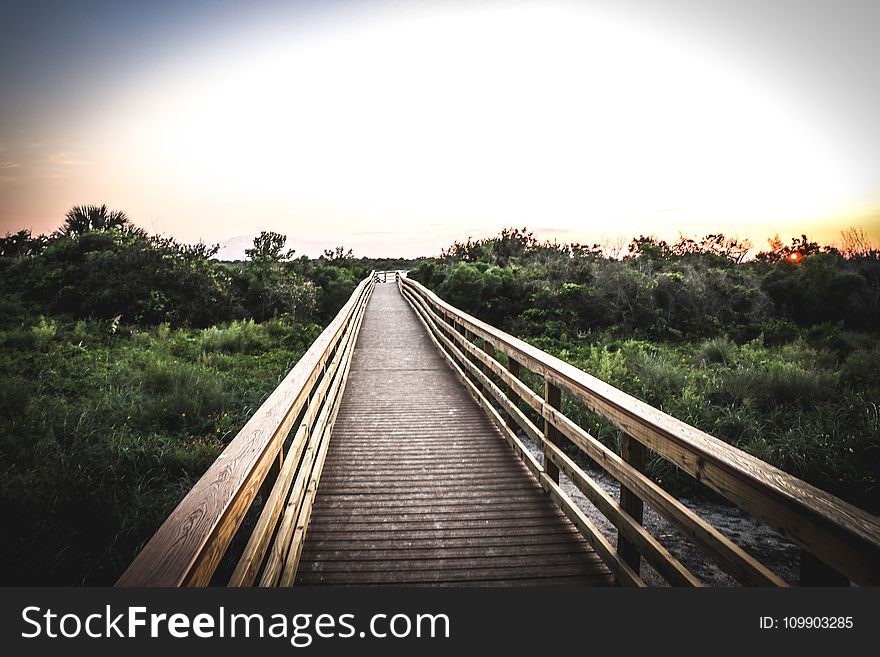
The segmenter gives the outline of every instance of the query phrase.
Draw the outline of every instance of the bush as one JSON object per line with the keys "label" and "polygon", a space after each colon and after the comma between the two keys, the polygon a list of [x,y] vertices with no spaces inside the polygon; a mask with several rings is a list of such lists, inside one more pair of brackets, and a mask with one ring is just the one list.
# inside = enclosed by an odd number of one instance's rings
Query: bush
{"label": "bush", "polygon": [[836,385],[835,377],[827,372],[807,369],[796,364],[785,362],[775,362],[770,364],[766,372],[755,381],[756,389],[756,395],[760,396],[765,405],[780,404],[798,404],[805,406],[830,396]]}
{"label": "bush", "polygon": [[0,378],[0,416],[7,418],[12,420],[26,412],[31,395],[31,387],[29,381],[23,376],[12,374]]}
{"label": "bush", "polygon": [[[578,356],[577,366],[582,369],[605,382],[618,386],[628,379],[631,379],[623,353],[619,350],[611,351],[607,345],[601,345],[590,344],[583,355]],[[567,354],[564,349],[558,356],[566,360]]]}
{"label": "bush", "polygon": [[741,365],[734,368],[727,368],[720,370],[713,381],[713,385],[709,393],[709,398],[713,402],[720,405],[735,404],[739,405],[754,398],[758,389],[755,384],[763,374],[750,365]]}
{"label": "bush", "polygon": [[34,336],[34,348],[45,351],[44,350],[48,349],[49,345],[55,338],[57,334],[57,324],[52,320],[48,320],[44,317],[40,317],[39,323],[30,329]]}
{"label": "bush", "polygon": [[719,337],[710,339],[703,342],[697,350],[695,357],[696,362],[703,364],[730,365],[735,359],[738,349],[737,345],[726,337]]}
{"label": "bush", "polygon": [[789,343],[797,339],[800,335],[800,331],[795,323],[785,318],[772,318],[763,325],[761,332],[764,342],[768,346],[775,346]]}
{"label": "bush", "polygon": [[267,347],[266,328],[250,319],[243,321],[234,321],[224,328],[213,327],[203,330],[200,334],[198,340],[199,347],[203,353],[218,352],[231,354],[236,353],[256,353],[263,350]]}
{"label": "bush", "polygon": [[639,352],[637,356],[630,360],[630,367],[637,376],[639,396],[647,402],[663,407],[676,398],[681,396],[687,382],[687,372],[676,360],[661,352],[652,353]]}
{"label": "bush", "polygon": [[13,351],[29,351],[34,349],[37,342],[37,334],[29,329],[12,329],[12,330],[0,333],[0,346],[5,349]]}
{"label": "bush", "polygon": [[864,387],[873,388],[875,392],[880,391],[880,345],[867,349],[859,349],[850,354],[844,363],[841,370],[843,379],[852,385]]}
{"label": "bush", "polygon": [[144,428],[154,427],[164,431],[175,431],[187,427],[193,431],[210,427],[211,418],[235,404],[221,377],[198,366],[161,357],[148,359],[140,372],[134,372],[134,385],[139,385],[146,397],[132,417],[134,423]]}

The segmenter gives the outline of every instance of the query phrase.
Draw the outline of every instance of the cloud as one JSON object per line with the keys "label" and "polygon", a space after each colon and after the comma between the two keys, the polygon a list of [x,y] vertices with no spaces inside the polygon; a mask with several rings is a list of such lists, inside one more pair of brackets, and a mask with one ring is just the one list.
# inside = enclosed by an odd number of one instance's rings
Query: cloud
{"label": "cloud", "polygon": [[12,161],[5,161],[0,163],[0,169],[12,169],[21,167],[20,163]]}
{"label": "cloud", "polygon": [[79,158],[76,153],[69,151],[62,151],[47,155],[47,160],[51,163],[55,164],[70,165],[79,165],[87,163]]}

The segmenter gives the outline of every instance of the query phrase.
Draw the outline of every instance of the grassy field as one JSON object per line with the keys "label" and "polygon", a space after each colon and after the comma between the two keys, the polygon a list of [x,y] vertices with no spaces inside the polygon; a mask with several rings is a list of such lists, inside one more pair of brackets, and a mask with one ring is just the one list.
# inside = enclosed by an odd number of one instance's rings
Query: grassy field
{"label": "grassy field", "polygon": [[151,329],[133,329],[105,321],[64,322],[42,319],[32,326],[0,333],[0,360],[4,374],[0,381],[0,509],[10,530],[0,534],[0,556],[16,567],[6,569],[2,584],[111,584],[148,538],[320,332],[320,325],[297,325],[275,320],[259,324],[244,320],[202,330],[171,330],[165,324]]}

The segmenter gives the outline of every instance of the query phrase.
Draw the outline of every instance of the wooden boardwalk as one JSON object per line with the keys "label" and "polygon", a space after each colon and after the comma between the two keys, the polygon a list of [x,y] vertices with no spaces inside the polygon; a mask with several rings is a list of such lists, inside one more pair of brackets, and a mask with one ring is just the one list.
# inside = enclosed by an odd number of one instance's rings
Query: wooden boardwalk
{"label": "wooden boardwalk", "polygon": [[[153,535],[119,579],[117,586],[204,586],[225,581],[229,586],[352,585],[647,585],[638,573],[648,564],[671,586],[703,585],[642,522],[645,503],[691,541],[705,557],[744,585],[787,586],[787,582],[643,472],[648,450],[800,545],[800,585],[880,585],[880,519],[653,407],[563,361],[452,306],[404,272],[373,272],[359,283],[347,302]],[[562,410],[562,392],[570,402],[599,415],[623,431],[619,453],[598,440]],[[558,483],[560,471],[617,530],[606,536]],[[619,498],[612,498],[571,455],[573,449],[621,483]],[[543,380],[543,396],[522,382],[526,371]],[[258,515],[250,527],[243,524],[259,495]],[[535,457],[523,440],[538,443],[543,459]],[[231,574],[217,570],[224,560],[235,565]]]}
{"label": "wooden boardwalk", "polygon": [[609,585],[614,582],[610,572],[568,518],[547,495],[452,372],[395,284],[378,284],[367,307],[314,505],[297,576],[297,583],[356,585]]}

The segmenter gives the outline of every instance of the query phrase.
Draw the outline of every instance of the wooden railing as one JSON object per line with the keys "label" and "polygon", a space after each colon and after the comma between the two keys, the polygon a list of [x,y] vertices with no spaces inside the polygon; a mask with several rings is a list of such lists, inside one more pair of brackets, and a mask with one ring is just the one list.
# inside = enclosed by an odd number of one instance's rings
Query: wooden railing
{"label": "wooden railing", "polygon": [[[644,474],[647,450],[651,450],[801,546],[801,584],[880,584],[880,519],[650,406],[580,370],[449,305],[419,283],[398,272],[397,284],[450,364],[531,471],[600,555],[622,585],[644,586],[640,573],[642,558],[672,585],[700,586],[700,581],[642,526],[643,507],[646,503],[737,580],[743,584],[785,586],[783,580]],[[620,455],[599,441],[561,412],[562,393],[619,427],[624,436]],[[559,485],[560,470],[618,530],[616,547]],[[620,483],[619,501],[612,498],[570,455],[581,452]],[[522,381],[525,369],[544,379],[543,397]],[[543,451],[543,464],[532,455],[520,436],[533,440]],[[544,423],[539,428],[523,410],[525,403]]]}
{"label": "wooden railing", "polygon": [[[329,443],[329,437],[343,392],[364,310],[377,279],[375,272],[361,282],[342,309],[161,526],[117,582],[117,586],[203,586],[209,584],[260,490],[264,491],[261,508],[227,584],[234,586],[293,584],[305,534]],[[269,490],[269,471],[276,476]]]}

